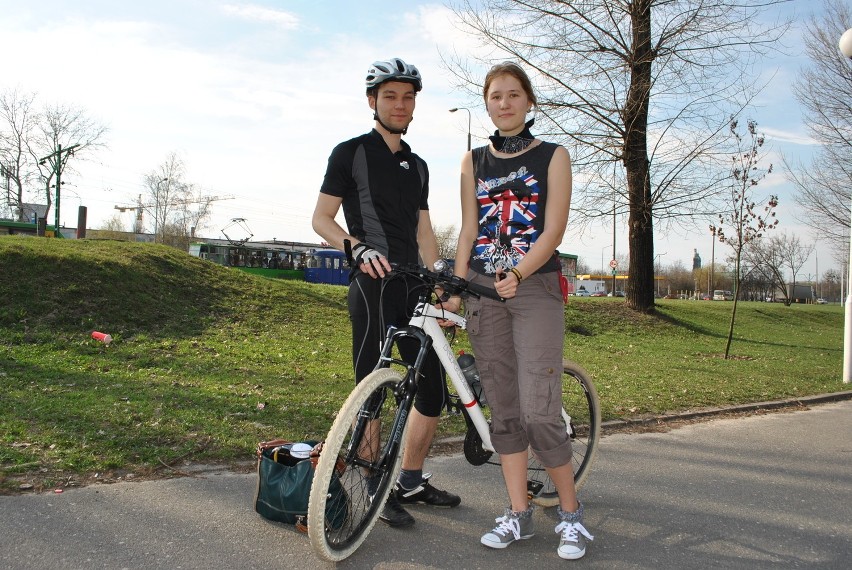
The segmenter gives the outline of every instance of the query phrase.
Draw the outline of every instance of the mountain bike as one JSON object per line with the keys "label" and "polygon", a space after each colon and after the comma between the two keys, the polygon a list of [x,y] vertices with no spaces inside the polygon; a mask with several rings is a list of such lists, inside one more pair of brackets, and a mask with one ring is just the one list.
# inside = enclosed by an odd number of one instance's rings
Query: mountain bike
{"label": "mountain bike", "polygon": [[[473,295],[499,299],[493,289],[476,285],[444,271],[432,271],[420,266],[395,266],[393,273],[407,276],[422,283],[422,290],[408,326],[388,328],[376,369],[358,383],[341,408],[326,438],[313,480],[308,507],[308,532],[313,549],[320,558],[337,562],[353,554],[367,537],[378,519],[399,472],[408,416],[413,404],[422,365],[430,349],[434,348],[455,390],[449,405],[452,411],[463,415],[467,429],[464,441],[464,455],[471,465],[481,465],[489,461],[493,451],[488,428],[487,410],[466,380],[439,321],[450,321],[459,328],[466,327],[465,317],[443,311],[432,304],[437,289],[464,297]],[[591,378],[578,364],[565,360],[563,380],[563,418],[572,443],[575,484],[578,490],[585,482],[596,453],[601,429],[599,399]],[[530,449],[528,471],[528,493],[533,502],[545,508],[559,503],[556,489],[540,462]],[[419,341],[419,351],[413,363],[398,358],[397,343],[405,337]],[[340,500],[342,488],[346,500]]]}

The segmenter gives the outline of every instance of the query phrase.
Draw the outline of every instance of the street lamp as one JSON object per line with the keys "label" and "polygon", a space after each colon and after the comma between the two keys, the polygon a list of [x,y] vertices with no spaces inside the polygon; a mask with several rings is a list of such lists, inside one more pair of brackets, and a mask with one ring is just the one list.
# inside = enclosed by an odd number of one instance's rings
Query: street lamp
{"label": "street lamp", "polygon": [[[665,253],[656,254],[654,257],[654,261],[655,273],[658,271],[656,269],[657,265],[657,260],[661,258],[663,256],[667,254],[667,252],[663,252]],[[655,278],[656,282],[657,280],[657,294],[659,297],[659,280],[656,275]],[[661,270],[661,266],[660,264],[660,268]]]}
{"label": "street lamp", "polygon": [[[852,275],[852,219],[850,219],[850,246],[849,261],[847,277],[847,295],[845,309],[844,336],[843,383],[849,383],[852,379],[852,287],[849,286]],[[852,27],[843,33],[839,41],[839,48],[844,57],[852,59]]]}
{"label": "street lamp", "polygon": [[161,194],[160,185],[164,182],[168,182],[170,178],[165,178],[157,182],[157,190],[155,198],[155,210],[154,239],[154,243],[157,243],[158,229],[159,206],[160,200],[160,192]]}
{"label": "street lamp", "polygon": [[[606,272],[606,265],[604,265],[603,254],[608,248],[612,247],[612,243],[607,244],[601,248],[601,277],[603,277]],[[615,289],[613,289],[612,294],[615,295]]]}
{"label": "street lamp", "polygon": [[715,283],[715,244],[717,240],[717,228],[713,226],[710,227],[711,237],[711,265],[708,274],[708,292],[712,297]]}
{"label": "street lamp", "polygon": [[460,110],[464,110],[467,111],[468,117],[467,144],[467,150],[470,151],[471,149],[471,111],[467,108],[453,108],[448,111],[453,113]]}

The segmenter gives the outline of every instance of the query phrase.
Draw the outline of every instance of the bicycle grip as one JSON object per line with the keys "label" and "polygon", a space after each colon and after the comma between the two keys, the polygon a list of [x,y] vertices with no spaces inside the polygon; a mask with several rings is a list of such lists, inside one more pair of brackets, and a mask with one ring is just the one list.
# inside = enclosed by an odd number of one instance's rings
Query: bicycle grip
{"label": "bicycle grip", "polygon": [[486,297],[495,300],[501,301],[505,301],[505,299],[501,298],[493,288],[469,282],[468,282],[466,286],[467,291],[478,296],[482,297]]}

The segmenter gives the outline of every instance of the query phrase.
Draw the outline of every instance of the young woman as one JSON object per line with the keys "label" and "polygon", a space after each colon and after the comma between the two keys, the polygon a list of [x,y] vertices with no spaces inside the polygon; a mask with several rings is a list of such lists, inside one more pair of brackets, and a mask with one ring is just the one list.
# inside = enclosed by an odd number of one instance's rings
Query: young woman
{"label": "young woman", "polygon": [[[571,461],[571,445],[561,413],[561,386],[564,333],[564,316],[557,248],[561,242],[567,223],[571,194],[570,156],[564,147],[536,139],[529,130],[534,120],[525,121],[537,102],[528,76],[518,65],[508,62],[493,66],[484,79],[484,99],[489,116],[497,129],[490,144],[467,153],[462,161],[461,178],[462,227],[457,248],[455,272],[473,282],[494,287],[505,303],[482,298],[466,300],[465,312],[470,340],[475,352],[485,394],[492,411],[491,440],[500,457],[510,504],[494,529],[482,536],[482,545],[502,549],[516,540],[534,536],[532,508],[528,501],[526,480],[528,446],[546,467],[559,492],[558,556],[574,560],[585,555],[586,540],[593,538],[583,526],[583,508],[576,498]],[[449,310],[459,310],[460,299],[452,298],[443,305]]]}

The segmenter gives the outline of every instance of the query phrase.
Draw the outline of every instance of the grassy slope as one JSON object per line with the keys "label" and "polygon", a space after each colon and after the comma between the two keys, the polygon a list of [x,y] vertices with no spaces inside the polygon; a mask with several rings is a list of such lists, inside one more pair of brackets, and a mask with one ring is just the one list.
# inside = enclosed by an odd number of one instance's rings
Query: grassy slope
{"label": "grassy slope", "polygon": [[[345,306],[345,288],[263,279],[208,263],[167,247],[119,242],[1,237],[0,248],[0,478],[43,473],[42,479],[110,469],[154,470],[185,456],[198,460],[246,459],[258,440],[281,436],[295,439],[322,437],[351,387],[348,319]],[[740,303],[731,360],[722,359],[732,303],[663,301],[657,315],[638,315],[626,309],[620,299],[574,299],[566,309],[566,355],[584,365],[597,380],[605,419],[707,406],[844,390],[841,374],[843,314],[839,307]],[[115,340],[109,347],[90,339],[92,329],[110,333]],[[457,420],[442,422],[444,433],[459,429]],[[463,333],[456,342],[465,348]]]}

